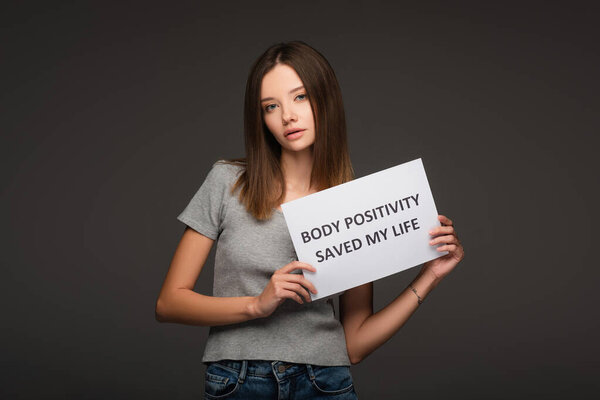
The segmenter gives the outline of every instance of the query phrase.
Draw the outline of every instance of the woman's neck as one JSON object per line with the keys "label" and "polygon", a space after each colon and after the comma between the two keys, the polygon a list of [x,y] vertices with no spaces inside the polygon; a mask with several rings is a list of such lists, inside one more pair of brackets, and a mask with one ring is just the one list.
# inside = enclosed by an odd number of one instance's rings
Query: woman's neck
{"label": "woman's neck", "polygon": [[311,146],[304,150],[296,152],[282,151],[281,158],[281,166],[286,184],[286,191],[300,193],[305,193],[310,191],[310,181],[313,163],[313,148]]}

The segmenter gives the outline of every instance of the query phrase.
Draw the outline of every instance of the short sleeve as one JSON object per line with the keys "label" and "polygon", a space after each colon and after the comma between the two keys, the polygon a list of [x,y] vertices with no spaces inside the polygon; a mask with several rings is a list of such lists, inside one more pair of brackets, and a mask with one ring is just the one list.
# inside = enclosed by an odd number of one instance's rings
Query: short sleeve
{"label": "short sleeve", "polygon": [[177,219],[203,235],[215,240],[220,235],[223,216],[223,212],[227,197],[229,187],[228,170],[226,165],[216,162],[212,167],[201,186],[192,198],[186,207],[177,218]]}

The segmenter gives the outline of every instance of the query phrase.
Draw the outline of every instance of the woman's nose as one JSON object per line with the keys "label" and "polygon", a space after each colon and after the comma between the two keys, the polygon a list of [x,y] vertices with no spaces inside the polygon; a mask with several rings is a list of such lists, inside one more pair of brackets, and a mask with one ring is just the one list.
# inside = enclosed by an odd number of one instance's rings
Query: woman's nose
{"label": "woman's nose", "polygon": [[291,121],[297,121],[297,116],[295,112],[290,108],[289,107],[282,111],[282,118],[285,125]]}

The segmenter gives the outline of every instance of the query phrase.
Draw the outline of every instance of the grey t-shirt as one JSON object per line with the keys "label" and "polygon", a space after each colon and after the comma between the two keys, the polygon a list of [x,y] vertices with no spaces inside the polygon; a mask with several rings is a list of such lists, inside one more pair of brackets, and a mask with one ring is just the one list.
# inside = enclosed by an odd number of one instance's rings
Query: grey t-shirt
{"label": "grey t-shirt", "polygon": [[[270,220],[259,221],[248,212],[238,198],[239,187],[233,195],[229,191],[244,167],[217,162],[212,167],[205,180],[182,213],[177,218],[196,231],[216,241],[216,249],[214,273],[213,296],[222,297],[255,296],[260,294],[275,271],[292,261],[297,259],[283,213],[276,208]],[[242,323],[211,327],[202,361],[207,362],[225,359],[240,360],[275,360],[328,366],[335,365],[351,365],[347,353],[343,327],[334,314],[333,300],[329,298],[301,304],[287,298],[269,317],[250,320]]]}

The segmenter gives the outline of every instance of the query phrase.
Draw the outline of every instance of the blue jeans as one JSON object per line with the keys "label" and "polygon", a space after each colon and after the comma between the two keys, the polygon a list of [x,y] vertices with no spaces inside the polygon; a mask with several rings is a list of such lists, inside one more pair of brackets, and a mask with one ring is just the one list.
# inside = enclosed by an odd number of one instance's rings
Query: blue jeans
{"label": "blue jeans", "polygon": [[316,399],[349,400],[357,400],[357,395],[354,389],[353,380],[348,366],[320,366],[308,364],[300,364],[278,361],[246,360],[242,361],[223,360],[216,362],[208,362],[205,376],[205,391],[204,398],[208,400],[223,399],[262,399],[285,400]]}

